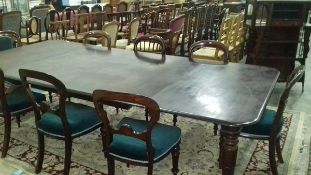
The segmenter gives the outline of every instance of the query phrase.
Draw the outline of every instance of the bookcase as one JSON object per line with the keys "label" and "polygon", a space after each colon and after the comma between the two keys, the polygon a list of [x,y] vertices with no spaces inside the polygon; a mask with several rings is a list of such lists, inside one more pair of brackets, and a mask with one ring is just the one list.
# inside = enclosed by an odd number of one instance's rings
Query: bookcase
{"label": "bookcase", "polygon": [[[247,56],[246,63],[271,67],[278,69],[280,72],[279,82],[285,82],[297,63],[304,65],[309,49],[308,42],[309,44],[310,26],[307,22],[308,10],[310,9],[311,1],[309,0],[247,0],[246,5],[245,19],[248,19],[246,23],[250,27],[249,40],[247,47]],[[304,78],[300,81],[304,84]]]}

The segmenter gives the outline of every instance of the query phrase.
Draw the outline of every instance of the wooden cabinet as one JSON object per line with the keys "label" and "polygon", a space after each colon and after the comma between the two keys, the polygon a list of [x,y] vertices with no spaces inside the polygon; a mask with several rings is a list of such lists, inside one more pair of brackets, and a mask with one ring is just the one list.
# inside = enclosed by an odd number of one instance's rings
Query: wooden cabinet
{"label": "wooden cabinet", "polygon": [[285,81],[294,68],[297,60],[301,64],[305,64],[306,54],[309,50],[308,45],[310,33],[310,28],[306,24],[308,12],[311,4],[311,0],[248,0],[246,4],[247,9],[245,14],[250,16],[245,17],[248,19],[247,23],[250,27],[250,36],[247,48],[247,58],[246,63],[251,64],[267,66],[277,68],[281,73],[279,79],[281,82]]}

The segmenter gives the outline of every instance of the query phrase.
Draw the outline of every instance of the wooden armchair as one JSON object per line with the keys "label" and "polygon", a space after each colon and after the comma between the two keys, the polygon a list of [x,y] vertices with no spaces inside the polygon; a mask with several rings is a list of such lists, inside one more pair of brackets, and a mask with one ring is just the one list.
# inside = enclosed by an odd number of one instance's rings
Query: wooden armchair
{"label": "wooden armchair", "polygon": [[40,42],[42,41],[41,36],[41,22],[40,18],[33,16],[31,17],[26,22],[26,27],[25,25],[26,33],[26,38],[21,39],[21,41],[22,43],[31,44],[35,43]]}
{"label": "wooden armchair", "polygon": [[116,41],[116,47],[118,48],[125,49],[127,45],[128,45],[136,39],[138,34],[140,22],[140,18],[135,18],[129,23],[128,27],[128,31],[123,34],[125,37],[124,39],[120,39]]}
{"label": "wooden armchair", "polygon": [[21,31],[21,23],[22,19],[21,16],[22,16],[20,11],[10,11],[12,12],[8,12],[0,14],[0,31],[9,31],[7,30],[13,31],[20,35]]}
{"label": "wooden armchair", "polygon": [[119,23],[117,21],[113,21],[108,23],[107,23],[104,25],[102,30],[108,33],[111,39],[111,45],[114,49],[116,47],[117,33],[118,33]]}
{"label": "wooden armchair", "polygon": [[136,55],[139,55],[139,52],[143,52],[160,53],[163,61],[164,59],[165,61],[166,53],[166,47],[165,42],[163,38],[157,35],[145,35],[138,38],[137,39],[134,43],[134,47],[133,49]]}
{"label": "wooden armchair", "polygon": [[91,44],[89,43],[95,44],[99,44],[99,43],[103,46],[108,48],[108,50],[111,50],[111,39],[108,33],[104,31],[100,31],[99,30],[95,31],[90,31],[87,33],[86,34],[83,39],[83,43],[86,44]]}
{"label": "wooden armchair", "polygon": [[[153,175],[153,164],[161,160],[171,153],[172,157],[173,168],[171,170],[174,175],[177,175],[178,171],[179,146],[181,138],[181,130],[177,127],[157,123],[160,117],[160,112],[158,104],[150,98],[138,95],[115,92],[100,90],[95,90],[93,93],[93,100],[98,114],[103,124],[102,129],[101,128],[104,153],[108,163],[108,175],[115,175],[115,159],[126,163],[148,167],[148,175]],[[107,113],[102,106],[106,102],[121,102],[138,105],[143,107],[149,111],[149,121],[141,120],[128,117],[124,117],[118,124],[117,126],[112,126],[107,115]]]}

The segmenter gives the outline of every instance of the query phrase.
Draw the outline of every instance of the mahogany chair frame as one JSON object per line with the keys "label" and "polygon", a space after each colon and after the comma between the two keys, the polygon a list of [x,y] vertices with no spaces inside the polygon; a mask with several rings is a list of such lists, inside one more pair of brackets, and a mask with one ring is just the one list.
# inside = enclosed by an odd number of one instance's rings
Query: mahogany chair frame
{"label": "mahogany chair frame", "polygon": [[[153,52],[155,53],[160,52],[162,60],[165,60],[166,54],[165,55],[166,47],[165,42],[163,38],[157,35],[145,35],[138,38],[137,39],[134,43],[134,51],[137,56],[137,54],[139,55],[138,51],[145,52]],[[147,44],[150,47],[146,47]],[[152,46],[152,49],[149,48]],[[152,45],[150,44],[153,43]],[[139,50],[138,48],[139,45]],[[156,46],[158,47],[155,47]]]}
{"label": "mahogany chair frame", "polygon": [[[111,50],[111,39],[108,33],[104,31],[100,31],[98,30],[96,31],[90,31],[87,33],[86,34],[83,39],[83,43],[86,44],[90,44],[92,42],[97,42],[95,43],[99,42],[103,45],[101,46],[107,46],[108,50]],[[96,38],[95,41],[93,38]],[[92,39],[91,41],[90,38],[92,38]]]}
{"label": "mahogany chair frame", "polygon": [[[107,91],[105,90],[95,90],[93,93],[93,98],[94,104],[100,118],[101,118],[103,125],[101,131],[102,135],[102,139],[104,150],[105,156],[107,157],[108,165],[108,175],[115,175],[114,167],[115,165],[114,160],[118,160],[126,163],[148,167],[148,175],[152,175],[153,171],[153,163],[157,163],[153,161],[153,149],[151,139],[151,135],[153,127],[155,126],[160,117],[160,110],[158,104],[153,100],[145,96],[124,93]],[[113,128],[110,124],[107,114],[103,107],[105,102],[124,102],[130,104],[135,104],[143,107],[149,111],[149,120],[147,128],[144,132],[139,133],[134,131],[130,126],[126,125],[122,125],[119,129]],[[109,145],[112,141],[114,134],[118,134],[127,136],[135,138],[143,141],[146,143],[147,151],[148,162],[147,163],[128,160],[119,158],[109,153]],[[167,154],[172,153],[172,158],[173,166],[172,171],[174,175],[177,175],[178,171],[179,147],[180,142],[179,142],[167,152],[168,153],[161,158],[165,158]],[[160,158],[157,162],[161,160]]]}

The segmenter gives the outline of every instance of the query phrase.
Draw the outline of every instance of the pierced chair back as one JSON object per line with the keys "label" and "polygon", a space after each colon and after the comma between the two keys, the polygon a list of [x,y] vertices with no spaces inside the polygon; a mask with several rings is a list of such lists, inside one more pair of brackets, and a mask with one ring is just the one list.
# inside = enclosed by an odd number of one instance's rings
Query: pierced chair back
{"label": "pierced chair back", "polygon": [[0,31],[0,51],[9,49],[18,47],[22,46],[21,39],[18,33],[17,33],[13,31]]}
{"label": "pierced chair back", "polygon": [[167,29],[169,24],[170,19],[172,11],[170,8],[165,8],[161,9],[156,12],[155,21],[151,27],[154,28],[158,28]]}
{"label": "pierced chair back", "polygon": [[[170,153],[172,153],[173,165],[172,171],[174,175],[177,175],[178,169],[179,144],[180,142],[180,129],[176,127],[157,123],[160,117],[160,112],[159,105],[152,99],[144,96],[132,94],[99,90],[95,90],[93,93],[93,99],[95,107],[99,116],[102,121],[103,126],[101,131],[103,138],[102,138],[105,156],[107,157],[108,163],[108,174],[114,175],[114,159],[124,162],[148,167],[148,174],[152,174],[153,168],[153,163],[160,161]],[[122,118],[116,127],[112,125],[103,106],[107,102],[121,102],[141,106],[148,110],[149,117],[149,121],[126,117]],[[161,145],[161,151],[159,148],[158,144]]]}
{"label": "pierced chair back", "polygon": [[40,19],[41,20],[41,24],[40,29],[41,27],[41,32],[46,32],[44,23],[46,16],[46,15],[50,9],[50,6],[42,5],[37,5],[39,6],[34,6],[34,7],[30,9],[30,17],[34,16]]}
{"label": "pierced chair back", "polygon": [[103,46],[107,47],[109,51],[110,49],[111,51],[111,39],[108,33],[104,31],[90,31],[84,36],[83,43],[86,44],[94,43],[95,42],[96,44],[99,43]]}
{"label": "pierced chair back", "polygon": [[102,29],[104,31],[108,33],[111,39],[111,45],[114,49],[116,46],[117,35],[118,33],[119,23],[117,21],[113,21],[105,24],[104,25]]}
{"label": "pierced chair back", "polygon": [[50,33],[51,39],[54,39],[54,34],[57,35],[59,34],[57,28],[59,28],[55,25],[55,21],[56,22],[61,20],[59,12],[55,10],[49,10],[49,11],[46,15],[44,22],[44,24],[46,32],[46,40],[50,39],[49,38],[48,34],[49,35]]}
{"label": "pierced chair back", "polygon": [[42,41],[41,36],[41,22],[40,18],[36,17],[37,16],[33,16],[31,17],[26,22],[26,38],[24,38],[21,40],[23,44],[24,43],[30,44],[40,42]]}
{"label": "pierced chair back", "polygon": [[227,64],[228,62],[229,57],[228,55],[229,53],[227,47],[223,44],[216,41],[203,40],[201,41],[195,42],[195,43],[191,45],[189,53],[189,60],[192,62],[208,63],[213,64]]}

